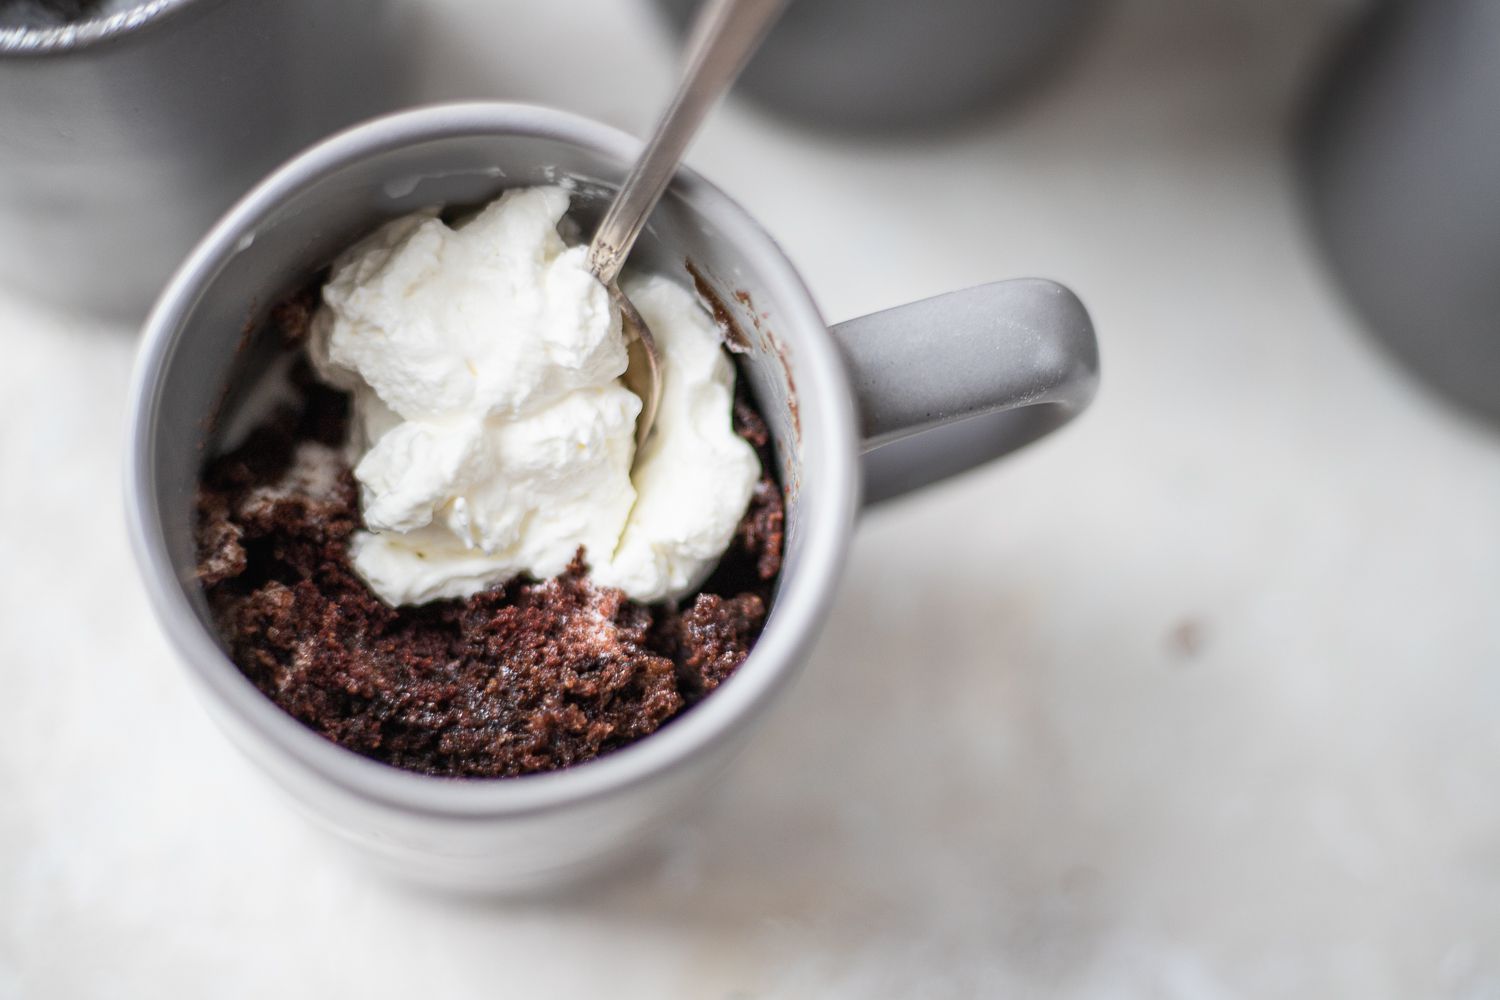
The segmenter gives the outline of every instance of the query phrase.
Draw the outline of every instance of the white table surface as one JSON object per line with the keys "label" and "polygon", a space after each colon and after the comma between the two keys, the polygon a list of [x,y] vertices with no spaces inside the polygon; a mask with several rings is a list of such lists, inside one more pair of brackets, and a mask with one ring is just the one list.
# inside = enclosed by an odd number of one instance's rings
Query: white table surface
{"label": "white table surface", "polygon": [[[1060,78],[994,120],[936,138],[855,141],[792,128],[733,103],[715,119],[690,159],[744,202],[781,238],[834,319],[994,277],[1041,273],[1073,284],[1096,315],[1106,368],[1102,394],[1079,425],[1015,459],[866,518],[839,601],[805,678],[714,801],[673,837],[665,864],[547,903],[480,904],[415,893],[371,878],[308,829],[215,732],[195,703],[138,593],[119,513],[121,420],[133,345],[129,334],[0,295],[0,867],[0,997],[963,997],[1500,997],[1500,436],[1441,405],[1380,355],[1324,277],[1297,210],[1283,135],[1318,46],[1351,7],[1342,0],[1141,0],[1113,6]],[[667,37],[635,2],[432,1],[413,40],[434,62],[422,83],[428,97],[504,95],[561,104],[639,131],[668,86]]]}

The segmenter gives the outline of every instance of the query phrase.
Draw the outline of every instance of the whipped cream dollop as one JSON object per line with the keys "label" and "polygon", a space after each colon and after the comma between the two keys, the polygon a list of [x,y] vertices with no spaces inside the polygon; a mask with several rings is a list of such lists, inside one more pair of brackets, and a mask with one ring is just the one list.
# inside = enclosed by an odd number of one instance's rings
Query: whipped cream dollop
{"label": "whipped cream dollop", "polygon": [[656,422],[633,473],[635,423],[642,401],[620,382],[628,359],[618,313],[586,264],[587,247],[566,245],[557,228],[570,206],[567,190],[545,187],[509,191],[468,220],[452,228],[433,213],[410,215],[387,224],[337,259],[313,325],[310,352],[320,378],[353,394],[352,454],[365,525],[350,542],[353,567],[381,598],[393,605],[467,596],[523,573],[542,580],[561,574],[582,547],[592,580],[643,602],[679,599],[699,586],[730,543],[760,475],[758,458],[732,428],[733,369],[714,321],[687,290],[660,276],[629,278],[623,288],[653,332],[661,356],[662,394]]}

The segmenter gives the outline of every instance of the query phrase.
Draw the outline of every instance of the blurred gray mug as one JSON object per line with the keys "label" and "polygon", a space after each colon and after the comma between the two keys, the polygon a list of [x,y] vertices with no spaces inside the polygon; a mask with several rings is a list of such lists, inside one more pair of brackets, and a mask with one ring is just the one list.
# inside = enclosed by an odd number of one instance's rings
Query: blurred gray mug
{"label": "blurred gray mug", "polygon": [[1500,419],[1500,2],[1489,0],[1412,0],[1380,4],[1350,39],[1305,119],[1301,150],[1308,209],[1333,270],[1375,334],[1404,362],[1441,392],[1492,419]]}
{"label": "blurred gray mug", "polygon": [[[1055,60],[1080,27],[1095,0],[793,0],[742,74],[735,90],[779,112],[820,125],[859,130],[924,128],[944,125],[988,108]],[[684,31],[701,0],[656,0],[675,26]]]}
{"label": "blurred gray mug", "polygon": [[596,760],[552,773],[493,780],[443,779],[400,770],[357,755],[306,728],[260,693],[225,654],[195,574],[194,493],[204,455],[213,453],[212,419],[232,379],[249,379],[244,331],[256,329],[278,298],[302,287],[341,250],[385,221],[427,206],[482,204],[507,187],[572,181],[575,217],[590,228],[640,148],[639,142],[598,123],[549,109],[501,104],[435,106],[379,119],[313,147],[254,188],[201,242],[171,282],[147,322],[132,394],[126,488],[130,527],[148,595],[204,699],[227,734],[316,819],[376,863],[406,877],[457,889],[528,890],[572,880],[636,848],[706,791],[799,669],[833,599],[863,492],[866,501],[888,497],[1006,453],[1062,424],[1087,405],[1096,387],[1097,355],[1092,325],[1079,300],[1059,284],[1033,279],[1000,282],[915,303],[828,328],[797,272],[771,238],[738,205],[690,170],[680,171],[631,257],[633,265],[686,280],[690,261],[742,329],[740,364],[771,429],[787,499],[786,559],[763,634],[742,667],[708,698],[658,732]]}
{"label": "blurred gray mug", "polygon": [[[205,230],[253,181],[294,151],[334,129],[394,106],[402,90],[402,66],[391,0],[145,0],[134,5],[113,0],[110,14],[55,27],[6,27],[5,11],[17,15],[15,0],[0,0],[0,280],[45,299],[116,319],[139,321],[174,267]],[[48,0],[26,0],[35,8]]]}

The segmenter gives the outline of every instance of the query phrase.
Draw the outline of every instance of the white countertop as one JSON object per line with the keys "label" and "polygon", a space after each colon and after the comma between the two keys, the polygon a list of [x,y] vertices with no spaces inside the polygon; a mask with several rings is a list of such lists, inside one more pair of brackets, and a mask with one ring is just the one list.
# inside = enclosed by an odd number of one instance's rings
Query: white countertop
{"label": "white countertop", "polygon": [[[690,159],[760,215],[800,264],[833,319],[995,277],[1035,273],[1067,280],[1095,313],[1106,367],[1099,402],[1074,428],[1010,461],[866,518],[836,610],[804,679],[715,799],[673,837],[666,862],[559,900],[518,904],[459,902],[378,882],[325,845],[224,742],[199,710],[137,591],[119,508],[121,419],[133,344],[129,335],[0,295],[0,671],[0,997],[845,997],[1500,997],[1500,435],[1435,402],[1379,353],[1324,278],[1297,211],[1282,137],[1294,94],[1345,0],[1137,0],[1107,12],[1064,75],[1000,118],[937,138],[857,142],[791,128],[734,103],[717,117]],[[428,96],[507,96],[552,102],[641,130],[668,86],[667,39],[635,3],[432,2],[417,44],[442,58],[424,82]],[[579,36],[580,10],[607,23],[596,40]],[[559,80],[558,47],[576,52]]]}

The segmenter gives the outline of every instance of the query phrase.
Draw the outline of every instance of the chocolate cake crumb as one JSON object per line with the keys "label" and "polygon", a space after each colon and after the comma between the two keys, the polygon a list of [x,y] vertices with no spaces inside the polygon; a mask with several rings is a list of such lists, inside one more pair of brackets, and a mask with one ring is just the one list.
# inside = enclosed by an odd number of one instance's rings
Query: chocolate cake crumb
{"label": "chocolate cake crumb", "polygon": [[728,598],[708,593],[699,593],[689,608],[664,620],[660,634],[659,645],[670,653],[677,666],[677,678],[686,690],[699,697],[711,691],[731,675],[744,657],[744,652],[755,640],[766,611],[764,599],[756,593],[744,593]]}
{"label": "chocolate cake crumb", "polygon": [[[262,692],[305,725],[357,753],[405,769],[443,776],[504,777],[557,769],[592,759],[652,733],[722,684],[742,664],[764,625],[782,555],[784,510],[769,433],[742,385],[737,391],[733,426],[757,451],[764,473],[730,546],[700,593],[679,607],[633,603],[621,591],[594,586],[587,577],[582,551],[563,575],[545,582],[519,578],[467,598],[393,609],[375,596],[353,570],[347,545],[360,524],[357,486],[341,446],[348,423],[348,397],[316,381],[303,361],[291,376],[301,404],[284,408],[239,447],[206,466],[198,494],[198,575],[235,663]],[[304,339],[312,305],[291,299],[273,312],[273,327],[291,344]]]}
{"label": "chocolate cake crumb", "polygon": [[310,329],[311,321],[318,307],[319,295],[316,286],[310,286],[283,300],[272,309],[271,316],[272,325],[279,333],[284,344],[290,346],[300,343],[305,340]]}
{"label": "chocolate cake crumb", "polygon": [[198,538],[199,552],[198,578],[206,585],[212,585],[243,574],[248,568],[247,554],[241,542],[244,533],[242,528],[230,518],[228,501],[224,495],[200,493]]}

